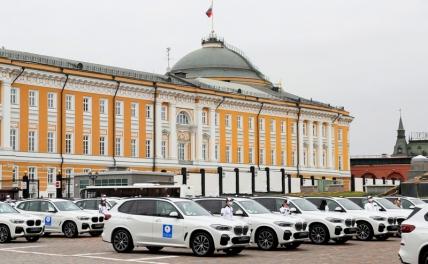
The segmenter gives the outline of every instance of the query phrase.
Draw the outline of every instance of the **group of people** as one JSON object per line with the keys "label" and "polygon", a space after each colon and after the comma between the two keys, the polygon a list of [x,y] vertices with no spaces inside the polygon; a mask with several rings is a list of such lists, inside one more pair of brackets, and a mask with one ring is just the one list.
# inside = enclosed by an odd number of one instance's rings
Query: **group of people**
{"label": "group of people", "polygon": [[[226,202],[225,206],[221,209],[221,216],[226,219],[231,220],[233,219],[233,198],[228,197],[227,199],[226,197]],[[280,213],[283,215],[290,215],[291,213],[291,212],[288,200],[286,199],[284,199],[283,203],[280,209]]]}

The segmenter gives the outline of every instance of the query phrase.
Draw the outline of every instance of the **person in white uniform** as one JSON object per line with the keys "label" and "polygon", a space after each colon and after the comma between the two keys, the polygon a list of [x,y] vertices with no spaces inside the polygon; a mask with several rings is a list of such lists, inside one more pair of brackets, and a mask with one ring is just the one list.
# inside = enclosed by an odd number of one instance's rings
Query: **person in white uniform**
{"label": "person in white uniform", "polygon": [[364,207],[365,209],[365,210],[369,211],[373,211],[375,212],[379,211],[379,206],[375,203],[374,202],[372,196],[369,196],[368,199],[368,203],[366,203]]}
{"label": "person in white uniform", "polygon": [[221,210],[221,216],[226,219],[231,220],[233,219],[233,199],[231,198],[227,198],[226,201],[226,205]]}
{"label": "person in white uniform", "polygon": [[291,214],[288,200],[286,198],[283,202],[283,203],[279,210],[282,215],[289,215]]}

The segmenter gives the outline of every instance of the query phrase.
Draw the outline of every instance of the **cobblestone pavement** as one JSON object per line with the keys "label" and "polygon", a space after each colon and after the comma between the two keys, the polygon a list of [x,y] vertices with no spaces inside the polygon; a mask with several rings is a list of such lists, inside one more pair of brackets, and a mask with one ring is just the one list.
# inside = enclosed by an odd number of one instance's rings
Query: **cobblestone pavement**
{"label": "cobblestone pavement", "polygon": [[337,245],[333,244],[318,246],[320,245],[304,244],[296,250],[280,249],[268,252],[260,251],[255,248],[251,248],[242,252],[239,256],[230,257],[220,252],[213,257],[203,258],[194,257],[190,249],[180,249],[168,248],[163,250],[158,254],[151,254],[144,248],[138,248],[131,254],[119,254],[115,252],[110,244],[102,242],[100,238],[85,236],[75,239],[69,239],[59,236],[46,237],[35,243],[28,243],[20,239],[11,243],[0,245],[0,263],[15,264],[27,263],[48,264],[52,263],[71,264],[130,263],[163,264],[208,263],[260,263],[264,264],[275,263],[305,263],[316,264],[320,263],[339,264],[369,263],[384,264],[400,264],[397,255],[400,243],[399,238],[392,238],[387,241],[362,242],[353,240],[344,245]]}

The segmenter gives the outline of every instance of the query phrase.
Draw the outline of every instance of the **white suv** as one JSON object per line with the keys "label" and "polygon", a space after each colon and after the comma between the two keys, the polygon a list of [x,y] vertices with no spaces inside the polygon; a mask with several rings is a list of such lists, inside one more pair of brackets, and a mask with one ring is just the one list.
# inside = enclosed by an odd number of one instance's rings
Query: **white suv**
{"label": "white suv", "polygon": [[172,198],[133,198],[120,201],[110,212],[112,216],[106,224],[105,229],[102,235],[103,240],[112,244],[114,249],[120,253],[131,252],[135,246],[144,246],[151,252],[156,252],[160,250],[164,247],[178,247],[191,248],[194,254],[198,256],[208,256],[213,254],[215,250],[221,250],[230,255],[235,255],[240,253],[245,247],[249,245],[250,238],[249,233],[249,228],[244,222],[227,220],[212,216],[210,213],[196,203],[188,199]]}
{"label": "white suv", "polygon": [[43,233],[44,229],[44,225],[41,219],[37,217],[26,215],[21,213],[8,204],[0,201],[0,243],[5,243],[15,239],[19,237],[24,237],[30,242],[34,242],[38,240]]}
{"label": "white suv", "polygon": [[[356,238],[360,240],[367,241],[372,240],[374,236],[378,240],[386,240],[398,232],[397,225],[393,223],[392,224],[388,223],[388,216],[383,212],[374,212],[366,211],[355,203],[345,198],[319,197],[306,197],[305,199],[315,204],[321,211],[334,211],[343,213],[347,213],[356,219],[357,225],[357,231]],[[387,231],[389,230],[396,230],[394,231]]]}
{"label": "white suv", "polygon": [[326,244],[331,239],[339,244],[347,242],[350,239],[355,235],[357,231],[355,218],[347,214],[343,214],[336,212],[323,212],[317,209],[317,207],[312,203],[302,198],[294,197],[256,197],[252,199],[257,201],[273,212],[277,212],[278,213],[285,199],[289,201],[290,209],[292,213],[297,214],[305,220],[309,226],[309,237],[312,242],[316,244]]}
{"label": "white suv", "polygon": [[[301,217],[290,216],[286,217],[272,213],[262,205],[256,201],[246,198],[234,198],[233,209],[234,218],[245,222],[251,227],[251,241],[257,245],[261,250],[272,250],[276,248],[280,245],[290,249],[299,247],[308,236],[307,228],[307,224]],[[212,213],[216,215],[220,215],[221,207],[222,209],[225,205],[226,198],[196,198],[195,201]]]}
{"label": "white suv", "polygon": [[401,226],[401,246],[399,251],[399,255],[400,259],[403,263],[414,264],[424,263],[428,263],[428,207],[421,205],[417,205],[412,213],[407,220],[404,221]]}
{"label": "white suv", "polygon": [[18,203],[16,207],[19,210],[31,215],[34,215],[42,218],[45,226],[45,232],[47,235],[51,233],[63,233],[68,238],[73,238],[83,233],[89,233],[93,236],[100,236],[104,227],[104,216],[101,214],[83,210],[70,201],[61,199],[41,199],[39,200],[27,200]]}

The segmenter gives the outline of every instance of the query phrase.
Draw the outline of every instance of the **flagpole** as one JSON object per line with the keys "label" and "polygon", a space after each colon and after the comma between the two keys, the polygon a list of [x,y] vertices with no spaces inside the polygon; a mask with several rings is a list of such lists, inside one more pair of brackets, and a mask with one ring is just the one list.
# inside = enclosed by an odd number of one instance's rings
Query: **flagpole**
{"label": "flagpole", "polygon": [[212,28],[211,32],[214,33],[214,17],[213,6],[214,0],[211,0],[212,15],[211,18],[211,30]]}

